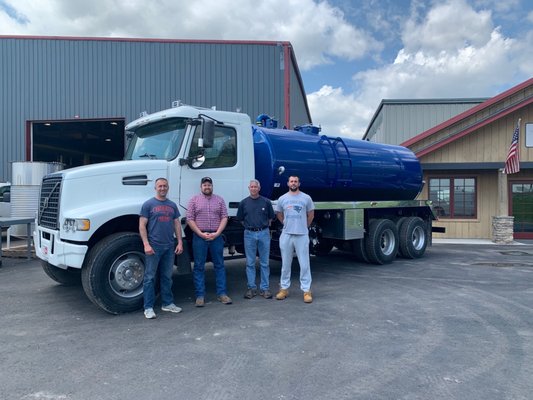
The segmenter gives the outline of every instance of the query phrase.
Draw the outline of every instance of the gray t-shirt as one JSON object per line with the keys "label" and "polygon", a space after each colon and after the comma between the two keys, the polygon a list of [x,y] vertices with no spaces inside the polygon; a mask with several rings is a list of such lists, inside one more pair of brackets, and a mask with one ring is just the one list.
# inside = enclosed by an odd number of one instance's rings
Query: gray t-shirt
{"label": "gray t-shirt", "polygon": [[284,217],[284,223],[283,232],[289,234],[303,235],[308,233],[307,220],[307,212],[314,210],[314,205],[310,196],[302,192],[295,195],[288,192],[279,198],[276,205],[275,211],[283,213]]}

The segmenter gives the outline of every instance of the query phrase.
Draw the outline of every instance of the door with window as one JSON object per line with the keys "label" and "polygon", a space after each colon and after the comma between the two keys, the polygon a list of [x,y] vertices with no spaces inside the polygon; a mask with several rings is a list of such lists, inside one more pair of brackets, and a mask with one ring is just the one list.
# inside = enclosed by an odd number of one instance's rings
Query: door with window
{"label": "door with window", "polygon": [[[179,177],[173,179],[180,182],[180,193],[179,198],[180,206],[186,209],[189,201],[192,197],[200,192],[200,182],[202,177],[210,177],[213,182],[213,193],[222,196],[228,205],[228,212],[231,216],[236,214],[236,204],[249,193],[246,189],[248,183],[244,177],[244,169],[239,156],[241,152],[235,127],[223,125],[215,125],[214,140],[212,147],[199,149],[200,129],[196,129],[194,136],[187,139],[186,155],[189,160],[196,158],[201,155],[202,163],[193,162],[182,166],[179,170]],[[178,172],[171,170],[171,175]]]}
{"label": "door with window", "polygon": [[523,181],[519,182],[509,182],[510,194],[509,211],[510,215],[514,216],[514,237],[518,239],[533,239],[533,181]]}

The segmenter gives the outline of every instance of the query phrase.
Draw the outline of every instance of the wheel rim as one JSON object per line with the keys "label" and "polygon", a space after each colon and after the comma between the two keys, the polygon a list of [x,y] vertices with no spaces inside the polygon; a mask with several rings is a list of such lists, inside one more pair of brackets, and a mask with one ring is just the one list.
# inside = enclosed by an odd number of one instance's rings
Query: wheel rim
{"label": "wheel rim", "polygon": [[380,245],[382,253],[382,254],[387,255],[391,255],[393,252],[395,248],[395,238],[394,233],[390,230],[385,230],[382,234],[380,240]]}
{"label": "wheel rim", "polygon": [[144,268],[144,255],[141,253],[135,252],[131,252],[122,255],[117,258],[110,269],[108,278],[110,287],[118,296],[130,298],[135,297],[141,294],[143,290]]}
{"label": "wheel rim", "polygon": [[425,241],[425,233],[423,228],[419,226],[416,226],[413,231],[411,241],[412,239],[412,245],[415,250],[419,250],[423,249]]}

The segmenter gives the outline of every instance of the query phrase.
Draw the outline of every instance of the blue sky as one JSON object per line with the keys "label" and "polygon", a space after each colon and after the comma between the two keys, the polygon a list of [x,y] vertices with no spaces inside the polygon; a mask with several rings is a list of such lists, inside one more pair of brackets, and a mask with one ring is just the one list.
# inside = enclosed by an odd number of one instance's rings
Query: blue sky
{"label": "blue sky", "polygon": [[333,0],[326,1],[308,0],[194,0],[155,0],[148,3],[144,0],[0,0],[0,35],[34,35],[119,37],[290,41],[294,47],[314,123],[321,125],[325,134],[359,137],[363,134],[381,99],[491,97],[533,76],[533,2],[529,0],[369,0],[365,1]]}

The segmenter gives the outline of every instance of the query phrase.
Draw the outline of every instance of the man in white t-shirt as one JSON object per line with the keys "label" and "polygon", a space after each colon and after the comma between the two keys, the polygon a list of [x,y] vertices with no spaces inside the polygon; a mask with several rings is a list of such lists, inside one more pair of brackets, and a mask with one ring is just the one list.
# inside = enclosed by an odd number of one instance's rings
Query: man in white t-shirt
{"label": "man in white t-shirt", "polygon": [[278,199],[275,210],[278,220],[283,224],[283,228],[279,243],[282,260],[282,266],[280,282],[280,289],[275,298],[281,300],[285,299],[289,294],[293,253],[296,252],[300,268],[300,285],[301,289],[304,293],[304,302],[308,303],[312,303],[312,294],[310,289],[312,280],[311,276],[309,252],[309,240],[308,229],[314,218],[314,205],[310,196],[300,191],[300,182],[298,176],[290,176],[288,182],[289,191]]}

